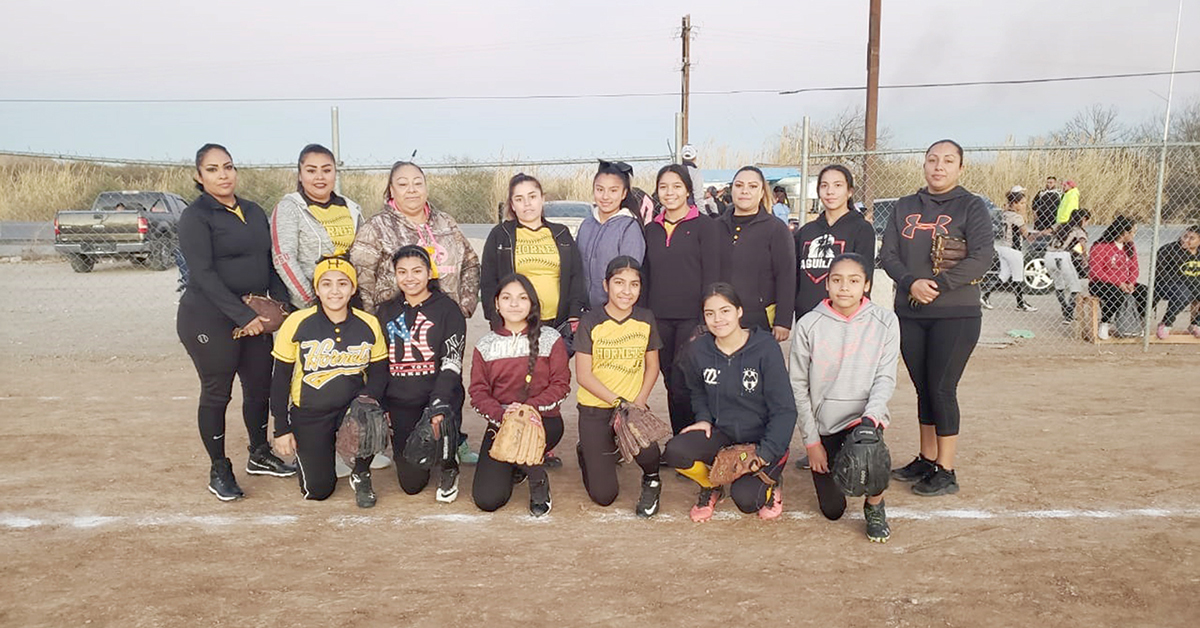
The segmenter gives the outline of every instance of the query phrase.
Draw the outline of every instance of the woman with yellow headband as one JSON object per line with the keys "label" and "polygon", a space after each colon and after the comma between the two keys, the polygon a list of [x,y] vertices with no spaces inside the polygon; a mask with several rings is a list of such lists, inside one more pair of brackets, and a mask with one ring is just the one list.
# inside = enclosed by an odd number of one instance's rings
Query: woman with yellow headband
{"label": "woman with yellow headband", "polygon": [[[275,361],[270,400],[275,422],[274,449],[284,456],[296,455],[301,489],[306,499],[325,500],[336,488],[335,459],[336,432],[347,410],[356,397],[364,395],[378,403],[382,398],[388,380],[387,343],[375,316],[349,306],[357,288],[357,273],[347,259],[331,256],[318,262],[314,271],[314,286],[319,304],[290,314],[275,336],[273,354]],[[370,475],[371,457],[355,459],[350,481],[359,508],[371,508],[376,502]]]}

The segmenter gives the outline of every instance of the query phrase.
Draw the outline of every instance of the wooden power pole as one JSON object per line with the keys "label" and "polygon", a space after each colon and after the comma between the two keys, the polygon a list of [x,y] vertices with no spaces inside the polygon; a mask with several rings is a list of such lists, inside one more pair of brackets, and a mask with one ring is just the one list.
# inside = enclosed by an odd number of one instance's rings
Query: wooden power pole
{"label": "wooden power pole", "polygon": [[864,135],[864,149],[867,153],[864,160],[864,193],[868,219],[873,216],[872,178],[875,173],[875,155],[871,153],[876,150],[878,106],[880,41],[881,0],[870,0],[869,19],[869,34],[867,56],[867,79],[866,112]]}
{"label": "wooden power pole", "polygon": [[690,76],[690,50],[691,26],[690,13],[682,18],[682,73],[681,96],[682,130],[680,141],[684,144],[688,144]]}

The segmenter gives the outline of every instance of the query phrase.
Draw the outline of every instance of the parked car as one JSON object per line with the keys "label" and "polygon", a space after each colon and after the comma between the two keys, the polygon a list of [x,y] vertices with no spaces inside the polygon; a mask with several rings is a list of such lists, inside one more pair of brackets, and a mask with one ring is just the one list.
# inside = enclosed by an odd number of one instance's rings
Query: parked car
{"label": "parked car", "polygon": [[588,202],[563,200],[545,202],[543,210],[543,215],[545,219],[567,226],[572,236],[576,236],[579,227],[584,219],[592,213],[592,204]]}
{"label": "parked car", "polygon": [[107,191],[97,196],[90,210],[66,210],[57,212],[54,222],[55,250],[67,258],[75,272],[90,272],[98,258],[128,259],[154,270],[161,271],[176,266],[176,251],[178,247],[177,227],[178,219],[187,204],[182,197],[172,193],[145,191]]}
{"label": "parked car", "polygon": [[[1026,242],[1023,251],[1025,261],[1024,272],[1025,290],[1027,294],[1046,294],[1053,289],[1053,281],[1048,272],[1043,258],[1048,241],[1047,237],[1040,237],[1032,241]],[[898,200],[897,198],[875,199],[874,206],[873,225],[877,239],[877,251],[884,230]],[[993,223],[993,232],[999,231],[1001,222],[1000,217],[1001,210],[985,196],[976,194],[983,200],[991,215]],[[985,276],[984,281],[997,274],[999,269],[998,258],[994,258],[992,267]]]}

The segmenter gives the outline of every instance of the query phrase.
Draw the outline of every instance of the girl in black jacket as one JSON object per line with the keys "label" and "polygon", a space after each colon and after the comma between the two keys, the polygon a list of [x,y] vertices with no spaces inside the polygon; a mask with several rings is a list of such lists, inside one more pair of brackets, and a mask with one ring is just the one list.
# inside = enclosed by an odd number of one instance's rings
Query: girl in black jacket
{"label": "girl in black jacket", "polygon": [[[216,144],[206,144],[196,153],[196,183],[202,194],[182,212],[178,225],[180,250],[190,274],[187,287],[180,299],[177,317],[177,332],[198,373],[201,385],[197,414],[200,434],[211,461],[209,491],[225,502],[245,496],[233,474],[231,461],[225,455],[225,417],[235,373],[242,384],[242,415],[248,433],[250,454],[245,472],[283,477],[296,474],[296,468],[273,455],[267,440],[269,394],[272,370],[271,335],[263,332],[263,320],[241,298],[249,294],[268,295],[284,303],[289,299],[285,286],[278,277],[272,263],[270,229],[266,214],[257,204],[236,196],[237,171],[226,148]],[[242,328],[244,335],[234,339],[234,329]]]}
{"label": "girl in black jacket", "polygon": [[[982,199],[957,184],[963,169],[963,149],[951,140],[940,140],[927,149],[923,168],[927,187],[898,201],[882,238],[880,263],[896,284],[895,312],[900,321],[901,353],[917,392],[920,429],[920,453],[911,463],[892,472],[895,479],[914,483],[913,492],[926,497],[958,492],[954,464],[960,417],[956,388],[981,332],[980,290],[977,284],[991,265],[994,254],[994,237],[991,216]],[[934,273],[931,255],[933,239],[938,235],[966,240],[967,255],[952,268]]]}
{"label": "girl in black jacket", "polygon": [[463,354],[465,347],[466,323],[461,309],[455,301],[441,291],[428,251],[423,246],[407,245],[397,250],[392,257],[396,283],[401,293],[377,306],[376,314],[387,341],[390,374],[383,401],[392,423],[396,470],[401,488],[410,496],[421,492],[429,482],[430,470],[420,468],[406,461],[402,455],[406,441],[427,407],[431,412],[435,432],[442,440],[442,468],[436,496],[437,502],[452,503],[458,495],[459,462],[457,456],[458,428],[465,396],[462,375]]}
{"label": "girl in black jacket", "polygon": [[730,496],[741,511],[748,514],[757,511],[760,519],[774,519],[783,512],[779,484],[788,456],[791,437],[796,425],[797,411],[782,353],[772,335],[763,330],[742,328],[743,310],[741,300],[732,285],[717,282],[707,290],[703,302],[704,318],[709,334],[701,335],[687,348],[684,367],[696,421],[668,443],[663,461],[701,486],[700,495],[689,515],[694,522],[710,520],[723,489],[711,485],[708,479],[709,468],[719,450],[730,445],[751,443],[756,445],[756,454],[766,463],[762,470],[776,485],[769,486],[755,474],[744,475],[730,485]]}
{"label": "girl in black jacket", "polygon": [[818,175],[818,195],[825,210],[817,218],[801,226],[795,234],[795,247],[797,255],[797,284],[794,317],[797,321],[828,297],[826,282],[832,260],[843,253],[857,253],[867,264],[865,271],[868,282],[872,277],[875,254],[875,229],[861,214],[849,206],[854,189],[853,176],[844,165],[834,164],[823,168]]}
{"label": "girl in black jacket", "polygon": [[[481,264],[481,295],[491,295],[496,293],[500,279],[512,273],[522,274],[533,283],[539,296],[541,310],[547,317],[542,324],[556,328],[566,322],[576,322],[586,306],[587,299],[579,250],[567,226],[544,220],[543,212],[544,198],[540,182],[531,176],[519,172],[509,182],[509,219],[493,228],[484,245]],[[482,301],[486,318],[494,325],[502,324],[493,301],[485,297]]]}
{"label": "girl in black jacket", "polygon": [[761,170],[753,166],[745,166],[738,171],[732,183],[733,210],[725,213],[717,220],[723,230],[721,279],[733,285],[745,304],[744,325],[748,328],[759,328],[772,333],[777,341],[782,342],[788,339],[792,323],[796,284],[796,261],[793,237],[787,225],[774,217],[771,211],[770,191]]}
{"label": "girl in black jacket", "polygon": [[720,234],[713,219],[701,213],[695,203],[691,179],[685,166],[673,164],[664,167],[658,172],[656,186],[658,200],[664,208],[645,228],[646,247],[644,268],[648,286],[646,303],[655,316],[663,347],[660,353],[660,368],[668,395],[668,406],[673,433],[677,434],[694,421],[690,398],[682,372],[676,363],[681,350],[693,336],[701,321],[701,302],[704,289],[718,279],[720,270],[718,257]]}

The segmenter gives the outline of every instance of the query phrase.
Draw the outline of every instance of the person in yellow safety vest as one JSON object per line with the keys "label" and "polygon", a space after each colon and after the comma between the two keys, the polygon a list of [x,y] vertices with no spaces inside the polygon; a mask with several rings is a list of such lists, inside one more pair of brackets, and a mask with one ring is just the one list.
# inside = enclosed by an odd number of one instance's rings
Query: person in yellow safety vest
{"label": "person in yellow safety vest", "polygon": [[1080,200],[1080,193],[1073,180],[1067,180],[1064,185],[1065,190],[1057,208],[1056,219],[1056,224],[1063,224],[1067,222],[1074,211],[1079,208]]}

